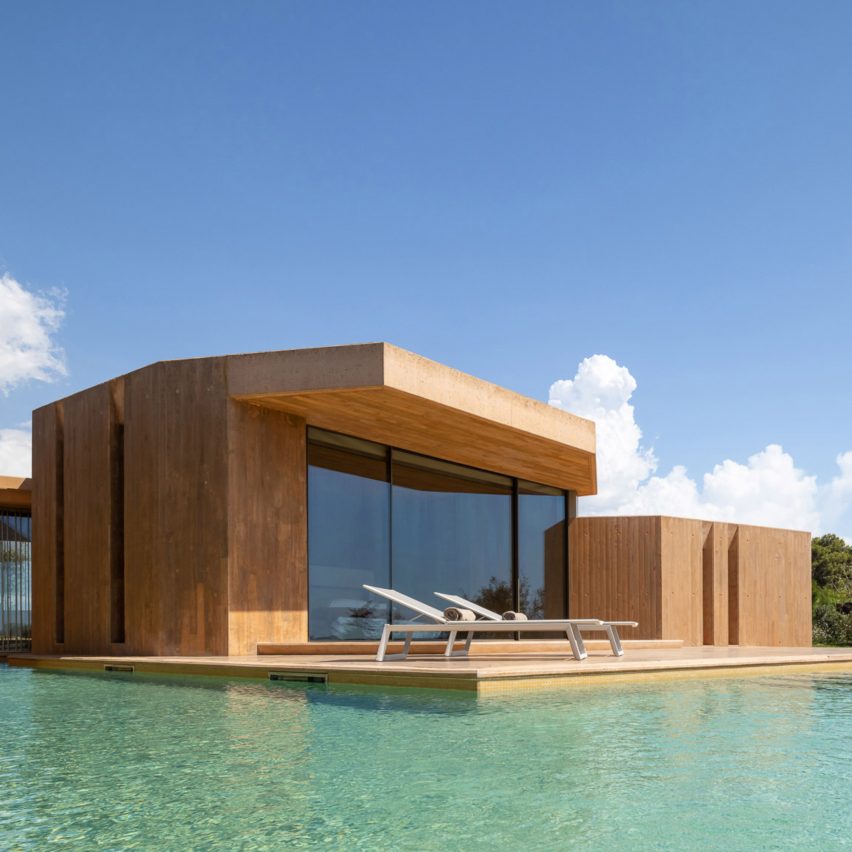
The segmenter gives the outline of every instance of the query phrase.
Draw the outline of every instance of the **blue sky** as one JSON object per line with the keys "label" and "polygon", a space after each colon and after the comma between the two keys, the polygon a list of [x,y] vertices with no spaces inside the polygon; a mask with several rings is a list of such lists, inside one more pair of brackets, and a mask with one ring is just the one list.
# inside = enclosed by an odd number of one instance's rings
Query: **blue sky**
{"label": "blue sky", "polygon": [[696,478],[726,458],[740,462],[776,442],[821,483],[835,474],[835,456],[852,448],[852,338],[848,331],[852,292],[852,5],[767,2],[753,3],[284,3],[4,3],[0,12],[4,46],[0,148],[0,269],[33,290],[65,289],[65,319],[55,339],[65,350],[68,375],[52,383],[28,382],[0,400],[0,426],[18,425],[35,406],[152,361],[167,358],[384,339],[544,400],[552,382],[573,377],[582,359],[600,352],[626,367],[639,385],[630,402],[662,474],[681,464]]}

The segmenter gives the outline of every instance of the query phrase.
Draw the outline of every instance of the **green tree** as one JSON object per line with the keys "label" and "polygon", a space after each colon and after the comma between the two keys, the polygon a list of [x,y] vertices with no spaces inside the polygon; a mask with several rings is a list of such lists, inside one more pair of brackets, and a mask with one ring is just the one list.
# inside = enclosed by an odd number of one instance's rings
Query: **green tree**
{"label": "green tree", "polygon": [[828,534],[812,539],[812,588],[813,610],[813,640],[815,644],[847,646],[852,644],[852,612],[845,611],[852,600],[852,547],[837,535]]}
{"label": "green tree", "polygon": [[[513,595],[510,583],[492,576],[487,586],[481,588],[475,596],[473,601],[484,607],[500,614],[513,608]],[[521,576],[519,586],[519,611],[525,613],[531,618],[544,618],[544,590],[540,588],[531,593],[528,578]]]}
{"label": "green tree", "polygon": [[852,599],[852,546],[847,545],[843,539],[836,535],[829,533],[812,540],[812,578],[818,586],[830,589]]}

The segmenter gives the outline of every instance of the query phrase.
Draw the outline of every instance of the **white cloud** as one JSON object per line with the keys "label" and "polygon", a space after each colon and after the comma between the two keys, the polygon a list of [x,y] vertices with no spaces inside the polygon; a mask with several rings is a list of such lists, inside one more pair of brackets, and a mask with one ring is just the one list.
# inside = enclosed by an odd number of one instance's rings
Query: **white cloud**
{"label": "white cloud", "polygon": [[21,383],[32,380],[51,381],[66,374],[64,353],[56,344],[53,337],[64,317],[61,295],[56,293],[48,295],[36,293],[27,289],[7,273],[0,277],[0,391],[5,395]]}
{"label": "white cloud", "polygon": [[550,404],[596,422],[599,457],[598,472],[598,494],[593,505],[603,507],[619,505],[626,496],[635,493],[641,482],[645,481],[657,468],[657,460],[652,450],[641,446],[642,433],[635,419],[634,407],[628,402],[638,385],[628,370],[606,355],[594,355],[580,363],[575,379],[556,381],[550,388]]}
{"label": "white cloud", "polygon": [[642,435],[631,400],[638,384],[628,370],[606,355],[595,355],[582,361],[573,379],[556,381],[550,389],[550,404],[594,420],[597,425],[598,465],[598,495],[581,500],[583,514],[663,514],[812,530],[816,533],[834,531],[852,538],[852,519],[846,514],[852,504],[852,451],[837,456],[839,473],[825,486],[796,466],[793,459],[780,445],[771,444],[742,463],[728,459],[716,465],[698,481],[690,477],[685,467],[676,464],[665,476],[657,473],[659,462],[652,448],[642,445]]}
{"label": "white cloud", "polygon": [[0,475],[27,477],[31,476],[31,434],[30,430],[9,428],[0,430]]}
{"label": "white cloud", "polygon": [[[40,294],[29,290],[7,273],[0,277],[0,393],[5,396],[19,385],[32,380],[51,382],[67,373],[64,353],[53,338],[64,318],[63,297],[60,293]],[[30,476],[31,472],[31,432],[26,428],[0,428],[0,475]]]}

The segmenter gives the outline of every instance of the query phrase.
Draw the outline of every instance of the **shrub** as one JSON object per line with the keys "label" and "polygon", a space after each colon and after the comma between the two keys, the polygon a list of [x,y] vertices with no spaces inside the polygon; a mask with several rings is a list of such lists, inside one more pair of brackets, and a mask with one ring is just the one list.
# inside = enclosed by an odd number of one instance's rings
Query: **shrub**
{"label": "shrub", "polygon": [[852,645],[852,614],[845,614],[839,611],[835,604],[827,603],[822,603],[814,605],[813,616],[813,642],[817,645],[828,645],[847,646]]}

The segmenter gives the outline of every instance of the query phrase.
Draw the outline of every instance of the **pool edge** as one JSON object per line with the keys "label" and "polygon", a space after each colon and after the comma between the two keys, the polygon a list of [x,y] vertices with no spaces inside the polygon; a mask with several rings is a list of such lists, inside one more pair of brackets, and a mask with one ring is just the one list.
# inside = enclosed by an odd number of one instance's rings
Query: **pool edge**
{"label": "pool edge", "polygon": [[569,672],[491,672],[477,669],[432,671],[395,669],[380,671],[356,665],[341,667],[315,662],[283,663],[279,661],[211,661],[125,657],[94,657],[8,654],[5,659],[9,666],[61,671],[106,672],[108,666],[132,666],[134,671],[143,674],[186,676],[206,676],[235,679],[268,680],[270,672],[289,672],[296,674],[315,672],[325,676],[329,685],[352,685],[405,688],[446,689],[484,695],[517,691],[590,687],[616,683],[795,674],[852,672],[852,652],[830,659],[826,657],[792,659],[782,658],[775,662],[768,658],[753,658],[627,663],[630,668],[617,670],[573,670]]}

